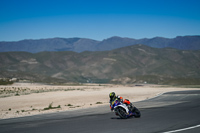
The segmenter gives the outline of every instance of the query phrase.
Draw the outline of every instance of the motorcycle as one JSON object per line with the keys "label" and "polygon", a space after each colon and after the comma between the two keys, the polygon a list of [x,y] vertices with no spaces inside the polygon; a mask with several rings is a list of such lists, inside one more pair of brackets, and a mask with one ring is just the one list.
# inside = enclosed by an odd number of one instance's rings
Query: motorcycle
{"label": "motorcycle", "polygon": [[116,115],[123,119],[126,119],[133,116],[139,118],[141,115],[140,111],[135,107],[132,108],[134,108],[133,111],[130,111],[126,104],[123,103],[116,99],[113,101],[112,100],[111,107],[114,108],[114,111]]}

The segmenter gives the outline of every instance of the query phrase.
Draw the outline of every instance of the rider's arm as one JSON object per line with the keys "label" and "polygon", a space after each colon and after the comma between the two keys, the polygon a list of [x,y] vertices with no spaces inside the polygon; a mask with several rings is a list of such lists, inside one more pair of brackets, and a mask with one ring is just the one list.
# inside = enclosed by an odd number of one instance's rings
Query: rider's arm
{"label": "rider's arm", "polygon": [[113,108],[111,102],[113,101],[108,102],[110,103],[110,108],[112,112]]}
{"label": "rider's arm", "polygon": [[121,102],[123,102],[123,97],[119,96],[117,96],[118,100]]}
{"label": "rider's arm", "polygon": [[111,106],[112,105],[110,105],[111,112],[113,109]]}
{"label": "rider's arm", "polygon": [[110,108],[112,112],[114,109],[112,105],[110,105]]}

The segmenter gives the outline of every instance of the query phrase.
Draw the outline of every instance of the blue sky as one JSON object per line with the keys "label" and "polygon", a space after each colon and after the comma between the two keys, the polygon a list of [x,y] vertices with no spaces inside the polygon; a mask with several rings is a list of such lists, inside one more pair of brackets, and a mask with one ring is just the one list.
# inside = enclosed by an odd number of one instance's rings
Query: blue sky
{"label": "blue sky", "polygon": [[138,39],[145,38],[150,38],[158,36],[160,37],[173,38],[177,36],[194,35],[200,35],[200,0],[0,0],[0,41],[17,41],[25,39],[31,39],[52,38],[57,37],[68,38],[75,37],[88,38],[96,40],[102,40],[114,36],[126,37]]}

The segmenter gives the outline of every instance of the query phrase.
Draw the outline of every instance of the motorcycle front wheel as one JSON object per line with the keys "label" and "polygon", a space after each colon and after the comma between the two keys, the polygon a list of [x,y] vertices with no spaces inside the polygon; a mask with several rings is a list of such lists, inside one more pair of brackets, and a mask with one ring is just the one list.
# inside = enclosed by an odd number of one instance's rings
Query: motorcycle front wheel
{"label": "motorcycle front wheel", "polygon": [[117,112],[120,117],[120,118],[124,119],[128,119],[127,118],[126,110],[124,108],[120,107],[117,109]]}

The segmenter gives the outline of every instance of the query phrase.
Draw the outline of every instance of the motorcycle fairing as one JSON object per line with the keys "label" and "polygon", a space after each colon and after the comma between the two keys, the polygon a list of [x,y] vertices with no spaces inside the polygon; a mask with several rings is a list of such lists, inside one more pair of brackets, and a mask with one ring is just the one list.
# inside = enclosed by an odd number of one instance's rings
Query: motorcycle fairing
{"label": "motorcycle fairing", "polygon": [[121,104],[119,105],[114,107],[114,109],[118,107],[121,107],[125,109],[127,114],[129,114],[129,110],[127,106],[125,104]]}

